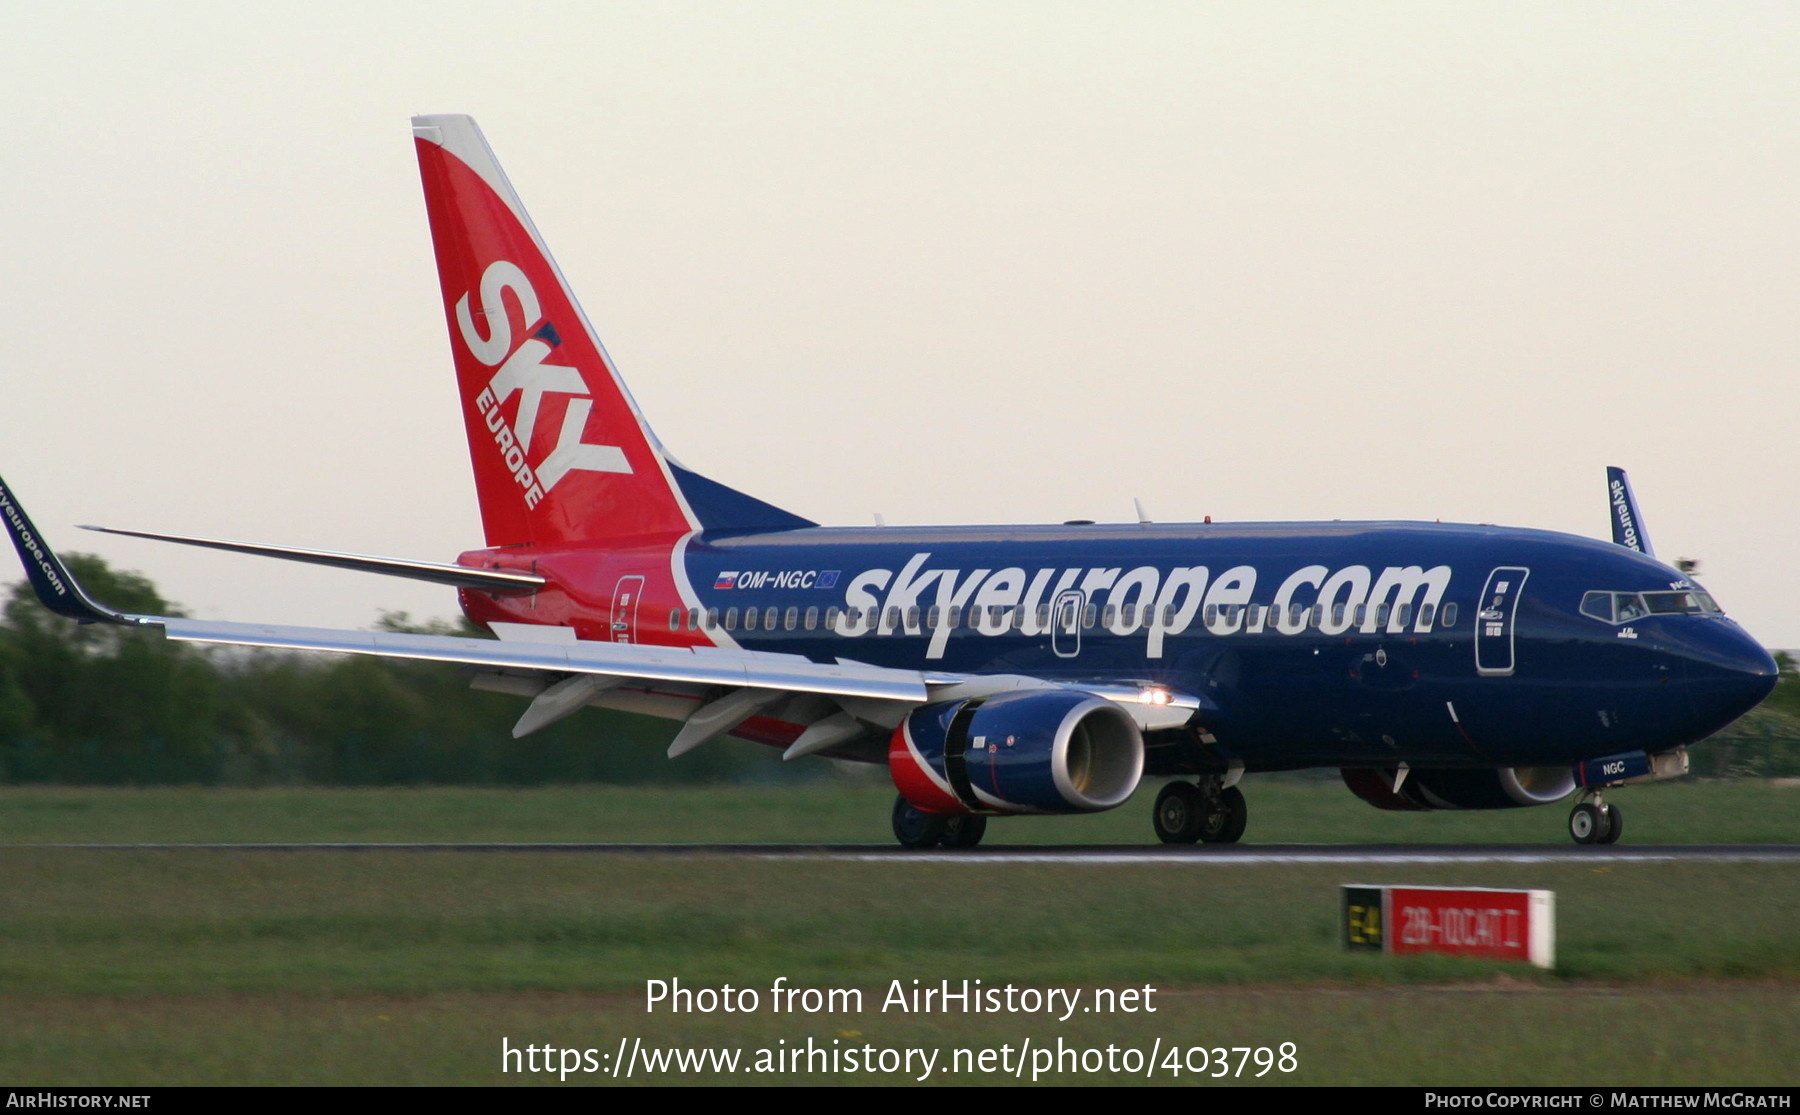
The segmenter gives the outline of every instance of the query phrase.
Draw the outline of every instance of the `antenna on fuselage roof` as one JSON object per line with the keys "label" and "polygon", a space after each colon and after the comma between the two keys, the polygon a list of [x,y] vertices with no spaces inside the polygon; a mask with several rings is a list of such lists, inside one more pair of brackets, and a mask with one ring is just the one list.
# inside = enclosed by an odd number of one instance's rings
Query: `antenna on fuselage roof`
{"label": "antenna on fuselage roof", "polygon": [[1150,525],[1152,521],[1147,514],[1141,499],[1134,497],[1133,501],[1136,512],[1139,525]]}
{"label": "antenna on fuselage roof", "polygon": [[874,522],[876,527],[884,527],[887,525],[883,516],[879,511],[874,514]]}

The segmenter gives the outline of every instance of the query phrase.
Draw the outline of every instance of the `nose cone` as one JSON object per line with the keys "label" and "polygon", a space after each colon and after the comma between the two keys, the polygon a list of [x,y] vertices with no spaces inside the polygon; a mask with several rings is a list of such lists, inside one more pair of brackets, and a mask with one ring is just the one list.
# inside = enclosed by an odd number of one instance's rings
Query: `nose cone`
{"label": "nose cone", "polygon": [[1779,677],[1779,667],[1769,652],[1733,622],[1722,620],[1698,625],[1679,650],[1685,660],[1686,687],[1694,712],[1708,725],[1708,733],[1721,729],[1761,703],[1773,689]]}

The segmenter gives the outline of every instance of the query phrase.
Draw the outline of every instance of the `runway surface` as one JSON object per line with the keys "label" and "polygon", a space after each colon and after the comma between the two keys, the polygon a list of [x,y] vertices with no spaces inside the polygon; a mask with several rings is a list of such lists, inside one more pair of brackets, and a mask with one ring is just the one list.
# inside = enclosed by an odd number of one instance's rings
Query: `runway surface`
{"label": "runway surface", "polygon": [[527,843],[263,843],[17,844],[0,846],[0,853],[39,850],[271,853],[544,853],[628,857],[708,857],[813,861],[980,864],[1161,864],[1203,867],[1284,864],[1624,863],[1731,862],[1800,863],[1800,845],[1652,845],[1607,847],[1567,845],[1258,845],[1174,847],[1170,846],[1065,846],[999,845],[966,850],[912,851],[885,845]]}

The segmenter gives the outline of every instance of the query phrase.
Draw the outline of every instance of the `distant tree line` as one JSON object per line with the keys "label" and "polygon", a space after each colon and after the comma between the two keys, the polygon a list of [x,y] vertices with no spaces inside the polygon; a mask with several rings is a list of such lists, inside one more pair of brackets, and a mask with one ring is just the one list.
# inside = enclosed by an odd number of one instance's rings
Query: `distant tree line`
{"label": "distant tree line", "polygon": [[[8,594],[0,634],[0,782],[82,784],[311,784],[344,786],[425,784],[672,783],[819,777],[829,771],[823,762],[782,764],[778,752],[741,741],[721,740],[670,761],[665,752],[675,724],[592,708],[518,741],[510,730],[527,705],[517,697],[472,690],[457,667],[359,656],[198,647],[166,640],[159,632],[74,623],[43,609],[23,581]],[[183,615],[138,573],[116,571],[95,555],[65,555],[73,573],[97,598],[127,613]],[[483,636],[463,620],[416,624],[402,612],[381,617],[383,629]]]}
{"label": "distant tree line", "polygon": [[[526,704],[518,698],[473,690],[454,666],[357,656],[196,647],[167,640],[155,632],[74,623],[45,611],[22,581],[8,593],[0,635],[0,782],[80,784],[307,784],[343,786],[429,784],[668,783],[819,778],[830,774],[824,762],[784,764],[771,749],[737,741],[717,741],[671,762],[665,754],[673,723],[591,709],[519,741],[510,731]],[[1704,777],[1800,777],[1800,682],[1792,659],[1782,655],[1783,679],[1768,703],[1692,752],[1694,774]],[[101,558],[76,553],[66,558],[78,579],[103,601],[128,613],[180,615],[143,575],[111,569]],[[415,624],[401,613],[383,616],[378,626],[391,630],[481,636],[462,620]]]}

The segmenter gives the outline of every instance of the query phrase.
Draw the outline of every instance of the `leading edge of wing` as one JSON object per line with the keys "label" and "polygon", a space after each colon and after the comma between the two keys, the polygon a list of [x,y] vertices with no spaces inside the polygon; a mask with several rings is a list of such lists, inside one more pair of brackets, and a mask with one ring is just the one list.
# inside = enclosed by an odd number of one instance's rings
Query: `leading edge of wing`
{"label": "leading edge of wing", "polygon": [[619,676],[641,679],[807,691],[825,694],[922,702],[927,695],[925,674],[856,664],[818,664],[802,657],[751,651],[695,650],[600,642],[558,643],[505,642],[454,637],[254,624],[123,614],[97,601],[86,592],[43,538],[4,480],[0,478],[0,519],[18,552],[28,578],[41,603],[54,612],[84,623],[101,622],[162,628],[166,636],[178,641],[359,654],[465,664]]}
{"label": "leading edge of wing", "polygon": [[153,620],[171,639],[188,642],[358,654],[474,665],[618,676],[636,679],[783,690],[923,703],[928,697],[925,673],[850,663],[820,664],[799,656],[750,651],[700,650],[605,642],[549,643],[510,642],[443,636],[270,625],[160,617]]}
{"label": "leading edge of wing", "polygon": [[1158,685],[1061,683],[1014,675],[972,675],[887,668],[854,662],[818,663],[800,655],[707,647],[679,648],[627,643],[505,641],[400,633],[300,627],[127,614],[112,609],[89,595],[45,542],[4,480],[0,480],[0,519],[18,551],[29,580],[42,603],[50,610],[84,623],[100,622],[161,628],[169,639],[187,642],[366,655],[527,670],[801,692],[892,701],[914,705],[1042,685],[1085,689],[1126,706],[1144,727],[1173,727],[1204,702]]}

